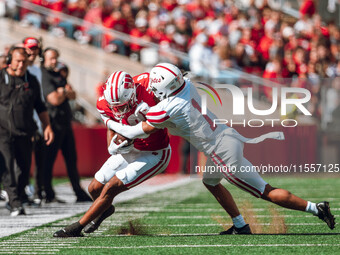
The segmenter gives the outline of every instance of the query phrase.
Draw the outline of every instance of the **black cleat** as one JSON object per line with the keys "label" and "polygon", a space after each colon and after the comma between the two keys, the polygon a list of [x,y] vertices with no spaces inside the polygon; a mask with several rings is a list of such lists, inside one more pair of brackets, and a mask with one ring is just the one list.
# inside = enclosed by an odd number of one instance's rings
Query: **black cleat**
{"label": "black cleat", "polygon": [[115,208],[112,204],[103,214],[99,216],[84,227],[84,232],[87,233],[91,233],[98,229],[101,223],[107,218],[112,215],[115,211]]}
{"label": "black cleat", "polygon": [[85,202],[93,202],[93,201],[90,196],[89,196],[86,194],[82,195],[81,195],[77,197],[76,203]]}
{"label": "black cleat", "polygon": [[46,204],[53,203],[59,203],[63,204],[67,202],[63,200],[55,197],[56,198],[46,198],[45,201]]}
{"label": "black cleat", "polygon": [[220,233],[220,235],[228,235],[243,234],[245,235],[252,234],[249,224],[247,224],[241,228],[237,228],[233,225],[232,227],[227,230]]}
{"label": "black cleat", "polygon": [[325,201],[323,202],[317,203],[316,206],[318,210],[318,215],[315,216],[317,216],[322,220],[327,223],[327,224],[330,229],[334,229],[335,227],[335,219],[333,215],[331,214],[330,209],[329,202]]}
{"label": "black cleat", "polygon": [[80,232],[76,232],[68,231],[64,229],[62,229],[58,231],[53,234],[53,237],[61,238],[78,237],[83,237],[84,235]]}

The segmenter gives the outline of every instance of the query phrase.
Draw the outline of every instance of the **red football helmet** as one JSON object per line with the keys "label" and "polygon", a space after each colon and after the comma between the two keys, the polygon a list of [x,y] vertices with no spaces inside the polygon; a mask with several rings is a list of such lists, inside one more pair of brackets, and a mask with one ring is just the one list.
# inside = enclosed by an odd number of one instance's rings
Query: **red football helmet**
{"label": "red football helmet", "polygon": [[122,71],[118,71],[111,74],[107,80],[105,86],[104,93],[104,97],[110,106],[113,114],[117,119],[123,119],[124,115],[133,109],[136,105],[137,100],[136,99],[136,87],[130,74]]}

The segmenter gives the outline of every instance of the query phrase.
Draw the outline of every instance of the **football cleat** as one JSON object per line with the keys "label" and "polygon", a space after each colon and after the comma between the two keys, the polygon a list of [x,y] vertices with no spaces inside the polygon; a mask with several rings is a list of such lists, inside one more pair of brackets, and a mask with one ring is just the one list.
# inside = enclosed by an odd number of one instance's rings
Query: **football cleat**
{"label": "football cleat", "polygon": [[93,202],[93,201],[89,195],[88,196],[85,192],[77,196],[76,204],[77,203],[84,202]]}
{"label": "football cleat", "polygon": [[20,207],[16,208],[12,208],[11,211],[10,216],[13,217],[19,216],[22,215],[26,215],[24,208]]}
{"label": "football cleat", "polygon": [[252,234],[249,224],[247,224],[241,228],[237,228],[233,225],[232,227],[227,230],[220,233],[220,235],[228,235],[243,234],[245,235]]}
{"label": "football cleat", "polygon": [[63,204],[67,202],[63,200],[55,197],[53,198],[46,198],[45,201],[46,204],[53,203],[59,203]]}
{"label": "football cleat", "polygon": [[316,205],[318,212],[317,216],[322,220],[327,223],[327,224],[330,229],[334,229],[335,227],[335,219],[333,215],[331,214],[330,209],[329,202],[325,201],[323,202],[317,203]]}
{"label": "football cleat", "polygon": [[81,232],[69,231],[65,230],[67,229],[62,229],[58,231],[53,234],[53,237],[61,238],[78,237],[82,237],[84,236]]}
{"label": "football cleat", "polygon": [[86,233],[91,233],[98,229],[101,223],[107,218],[112,215],[115,211],[115,208],[112,204],[103,214],[99,216],[95,219],[85,226],[84,231]]}

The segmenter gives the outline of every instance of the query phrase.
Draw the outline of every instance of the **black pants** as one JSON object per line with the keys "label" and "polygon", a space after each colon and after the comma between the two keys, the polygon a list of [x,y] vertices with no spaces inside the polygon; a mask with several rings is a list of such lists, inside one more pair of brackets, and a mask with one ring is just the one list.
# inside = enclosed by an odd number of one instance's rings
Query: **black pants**
{"label": "black pants", "polygon": [[33,150],[34,150],[35,168],[34,174],[35,182],[35,197],[42,198],[43,198],[44,184],[44,179],[45,171],[44,166],[45,168],[46,147],[45,143],[44,138],[42,135],[37,132],[34,139]]}
{"label": "black pants", "polygon": [[[12,137],[1,135],[0,138],[0,169],[2,169],[3,175],[2,181],[4,189],[8,194],[9,198],[9,203],[11,207],[21,207],[21,198],[25,196],[25,187],[29,178],[29,173],[31,164],[32,146],[31,136],[20,136]],[[15,164],[17,164],[17,175],[15,172]]]}
{"label": "black pants", "polygon": [[64,126],[66,127],[52,128],[55,134],[55,138],[53,143],[46,147],[45,174],[44,179],[44,187],[46,194],[46,199],[51,199],[55,198],[55,193],[52,186],[52,176],[53,166],[59,149],[61,149],[65,162],[67,170],[68,175],[72,185],[72,187],[77,197],[81,196],[84,192],[80,186],[80,180],[77,167],[77,157],[73,132],[71,126]]}

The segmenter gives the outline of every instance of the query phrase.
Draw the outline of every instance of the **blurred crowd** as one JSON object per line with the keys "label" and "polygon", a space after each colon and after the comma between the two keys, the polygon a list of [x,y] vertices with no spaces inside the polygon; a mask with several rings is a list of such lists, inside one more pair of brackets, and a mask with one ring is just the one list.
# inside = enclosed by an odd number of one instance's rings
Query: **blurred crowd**
{"label": "blurred crowd", "polygon": [[[84,21],[82,25],[76,25],[70,20],[65,20],[53,15],[48,16],[23,8],[8,9],[8,15],[20,21],[24,25],[30,24],[38,28],[44,28],[59,36],[65,36],[76,39],[81,43],[89,43],[120,54],[139,58],[142,47],[139,43],[128,43],[109,34],[103,33],[97,25],[130,35],[134,38],[140,38],[160,45],[162,53],[166,54],[166,49],[170,48],[185,52],[194,53],[203,50],[200,55],[217,55],[219,69],[226,67],[238,67],[250,72],[258,72],[266,69],[266,75],[271,77],[275,74],[284,77],[288,77],[295,73],[303,75],[311,70],[321,68],[320,75],[327,75],[323,67],[308,65],[304,66],[310,57],[314,63],[318,59],[335,61],[338,57],[338,51],[339,29],[333,24],[323,24],[319,15],[316,14],[316,7],[313,0],[304,0],[300,9],[300,16],[298,20],[288,17],[281,12],[271,9],[266,1],[249,1],[249,6],[241,9],[236,1],[214,0],[151,0],[147,1],[135,0],[31,0],[31,2],[57,12],[61,12],[80,19]],[[196,62],[190,64],[190,69],[203,75],[205,71],[200,70]],[[178,62],[173,55],[170,62]],[[204,60],[211,63],[211,58]],[[184,65],[189,63],[179,63]]]}
{"label": "blurred crowd", "polygon": [[[317,0],[300,0],[299,18],[292,17],[272,8],[269,1],[242,1],[242,6],[239,1],[225,0],[152,0],[146,1],[134,0],[31,0],[30,2],[57,12],[61,12],[83,20],[82,25],[51,15],[45,15],[23,8],[8,8],[8,16],[18,20],[24,25],[31,25],[49,30],[57,36],[66,36],[74,39],[81,43],[88,43],[106,50],[127,56],[134,60],[143,60],[143,58],[156,58],[154,62],[162,61],[174,63],[186,70],[190,70],[196,77],[212,78],[218,81],[225,81],[231,74],[225,70],[232,68],[249,73],[258,75],[286,85],[309,88],[313,93],[312,103],[310,109],[314,116],[320,116],[320,86],[326,78],[333,78],[340,75],[340,29],[334,22],[324,23],[317,13]],[[132,36],[130,42],[121,37],[102,31],[100,26]],[[160,45],[156,54],[147,46],[142,46],[139,41],[133,42],[137,38]],[[189,59],[181,59],[169,49],[173,49],[188,53]],[[262,93],[270,102],[271,96],[271,89],[263,89]],[[336,83],[328,86],[337,87]]]}

